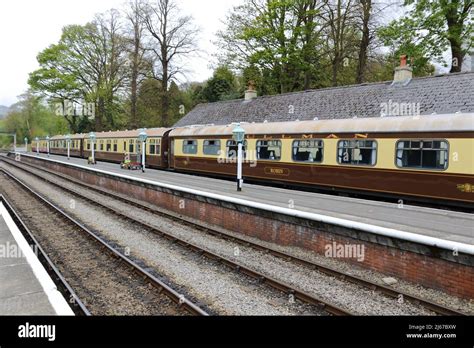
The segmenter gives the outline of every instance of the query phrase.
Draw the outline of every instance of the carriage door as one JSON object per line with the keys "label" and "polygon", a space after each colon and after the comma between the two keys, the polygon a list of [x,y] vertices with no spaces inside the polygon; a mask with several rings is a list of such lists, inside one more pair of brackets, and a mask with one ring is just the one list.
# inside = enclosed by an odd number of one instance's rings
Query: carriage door
{"label": "carriage door", "polygon": [[175,165],[174,160],[174,139],[172,138],[169,143],[170,143],[169,158],[169,166],[170,168],[174,168]]}
{"label": "carriage door", "polygon": [[138,140],[135,140],[136,146],[136,162],[141,163],[142,155],[142,142]]}

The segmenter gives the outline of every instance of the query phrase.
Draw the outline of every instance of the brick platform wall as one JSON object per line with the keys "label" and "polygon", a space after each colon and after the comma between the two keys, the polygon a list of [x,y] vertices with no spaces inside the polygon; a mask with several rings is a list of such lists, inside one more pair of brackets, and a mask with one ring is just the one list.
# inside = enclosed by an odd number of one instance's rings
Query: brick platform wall
{"label": "brick platform wall", "polygon": [[[363,267],[449,293],[456,296],[470,299],[474,298],[474,257],[462,254],[463,262],[457,262],[457,257],[449,255],[450,251],[443,251],[409,242],[395,240],[385,237],[371,235],[365,236],[359,232],[353,233],[357,238],[348,237],[348,232],[332,226],[315,222],[310,223],[289,221],[284,217],[278,217],[255,209],[217,201],[180,192],[176,192],[158,187],[125,180],[106,175],[98,175],[92,172],[33,158],[23,157],[21,161],[42,161],[41,165],[91,184],[106,188],[155,205],[168,210],[240,233],[284,246],[296,246],[324,255],[328,244],[335,242],[339,244],[365,245],[365,254],[362,263],[354,258],[345,258],[339,260],[353,263]],[[452,261],[435,256],[443,253],[453,257]]]}

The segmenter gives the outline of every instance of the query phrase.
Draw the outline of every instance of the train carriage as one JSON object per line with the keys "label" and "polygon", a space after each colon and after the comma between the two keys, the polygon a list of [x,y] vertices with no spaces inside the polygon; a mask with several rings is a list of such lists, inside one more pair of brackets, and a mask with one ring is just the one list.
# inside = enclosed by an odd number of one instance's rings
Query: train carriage
{"label": "train carriage", "polygon": [[[66,136],[55,136],[50,139],[50,153],[58,155],[67,155],[67,141]],[[71,157],[83,157],[83,140],[86,136],[83,134],[75,134],[70,136],[70,149],[69,149]]]}
{"label": "train carriage", "polygon": [[[241,124],[246,133],[244,148],[245,154],[243,173],[245,178],[269,183],[274,182],[304,187],[388,196],[401,199],[409,198],[440,203],[472,206],[474,199],[474,114],[450,114],[413,117],[394,117],[250,124]],[[178,128],[170,132],[171,159],[170,166],[176,170],[235,177],[235,165],[236,145],[232,138],[233,125],[223,126],[194,126]]]}
{"label": "train carriage", "polygon": [[48,141],[44,138],[43,138],[36,140],[36,139],[32,141],[32,146],[31,144],[32,152],[47,153],[48,149],[47,150],[47,145]]}
{"label": "train carriage", "polygon": [[[119,163],[123,161],[126,155],[129,155],[132,161],[141,162],[142,144],[138,139],[139,130],[125,130],[127,131],[106,132],[96,133],[96,139],[94,147],[94,155],[97,160]],[[167,146],[162,146],[162,143],[167,144],[167,134],[170,129],[166,128],[155,128],[145,130],[148,137],[146,141],[146,164],[148,167],[161,168],[167,168],[168,164],[168,157]],[[87,135],[84,139],[84,148],[83,157],[86,158],[92,155],[92,147],[90,139]]]}

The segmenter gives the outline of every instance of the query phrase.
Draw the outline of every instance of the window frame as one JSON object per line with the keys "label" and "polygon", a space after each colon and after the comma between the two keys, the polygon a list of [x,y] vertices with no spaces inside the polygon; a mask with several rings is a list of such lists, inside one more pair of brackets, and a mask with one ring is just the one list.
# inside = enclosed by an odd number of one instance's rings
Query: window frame
{"label": "window frame", "polygon": [[[303,163],[322,164],[324,161],[324,148],[325,146],[324,139],[305,139],[301,138],[299,139],[295,139],[292,141],[291,152],[291,157],[293,162],[298,163]],[[321,160],[316,162],[314,161],[308,161],[296,160],[294,157],[294,153],[295,143],[302,141],[316,141],[321,142],[322,146],[317,148],[322,151],[321,158]]]}
{"label": "window frame", "polygon": [[[358,166],[365,167],[375,167],[377,166],[379,154],[378,155],[379,146],[378,141],[375,139],[339,139],[336,145],[336,160],[338,165],[345,166],[353,166],[360,167]],[[363,164],[347,163],[343,163],[340,161],[339,150],[339,144],[345,141],[356,141],[354,142],[361,141],[372,141],[375,145],[375,149],[376,155],[375,162],[372,164]]]}
{"label": "window frame", "polygon": [[[182,146],[182,153],[185,155],[197,155],[198,153],[198,151],[199,143],[197,139],[183,139]],[[185,144],[190,141],[191,141],[195,143],[193,146],[195,146],[195,152],[185,152],[185,147],[191,145]]]}
{"label": "window frame", "polygon": [[[155,155],[156,149],[156,143],[155,139],[150,139],[148,143],[148,153],[151,155]],[[152,150],[153,147],[153,152]]]}
{"label": "window frame", "polygon": [[[402,170],[423,171],[434,171],[443,172],[448,170],[450,165],[450,143],[447,139],[441,138],[437,139],[429,138],[419,139],[409,138],[404,139],[398,139],[395,144],[394,163],[395,167]],[[447,153],[446,167],[442,169],[437,168],[417,167],[405,167],[397,165],[398,156],[397,151],[398,153],[398,144],[403,141],[404,142],[410,141],[409,142],[415,141],[422,142],[433,142],[437,141],[444,142],[448,145],[447,146],[446,150],[436,150],[439,151],[446,151]],[[421,152],[423,149],[421,146]]]}
{"label": "window frame", "polygon": [[[268,161],[277,162],[281,161],[282,155],[283,144],[281,139],[256,139],[255,148],[257,161]],[[260,159],[259,156],[259,142],[263,142],[261,141],[271,142],[269,141],[274,141],[279,142],[280,154],[279,158],[277,159]]]}
{"label": "window frame", "polygon": [[106,140],[105,145],[105,151],[108,152],[112,152],[112,140],[110,139],[111,140]]}
{"label": "window frame", "polygon": [[[220,156],[221,147],[221,143],[222,144],[220,139],[204,139],[203,142],[203,155],[208,156]],[[218,148],[217,151],[217,153],[206,153],[205,148],[206,150],[206,147]],[[218,143],[218,145],[206,145],[206,142],[210,142],[212,141]]]}

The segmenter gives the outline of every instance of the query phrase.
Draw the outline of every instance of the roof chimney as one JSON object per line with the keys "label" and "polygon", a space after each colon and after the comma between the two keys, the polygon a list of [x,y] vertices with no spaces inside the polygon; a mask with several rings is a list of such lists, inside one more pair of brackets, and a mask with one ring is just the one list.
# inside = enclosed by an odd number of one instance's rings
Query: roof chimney
{"label": "roof chimney", "polygon": [[245,92],[245,99],[246,101],[254,99],[257,97],[257,92],[255,88],[255,84],[254,81],[249,81],[248,88]]}
{"label": "roof chimney", "polygon": [[409,66],[407,64],[407,56],[403,54],[400,58],[400,66],[396,68],[395,69],[394,79],[392,84],[408,84],[412,78],[413,76],[413,69]]}

